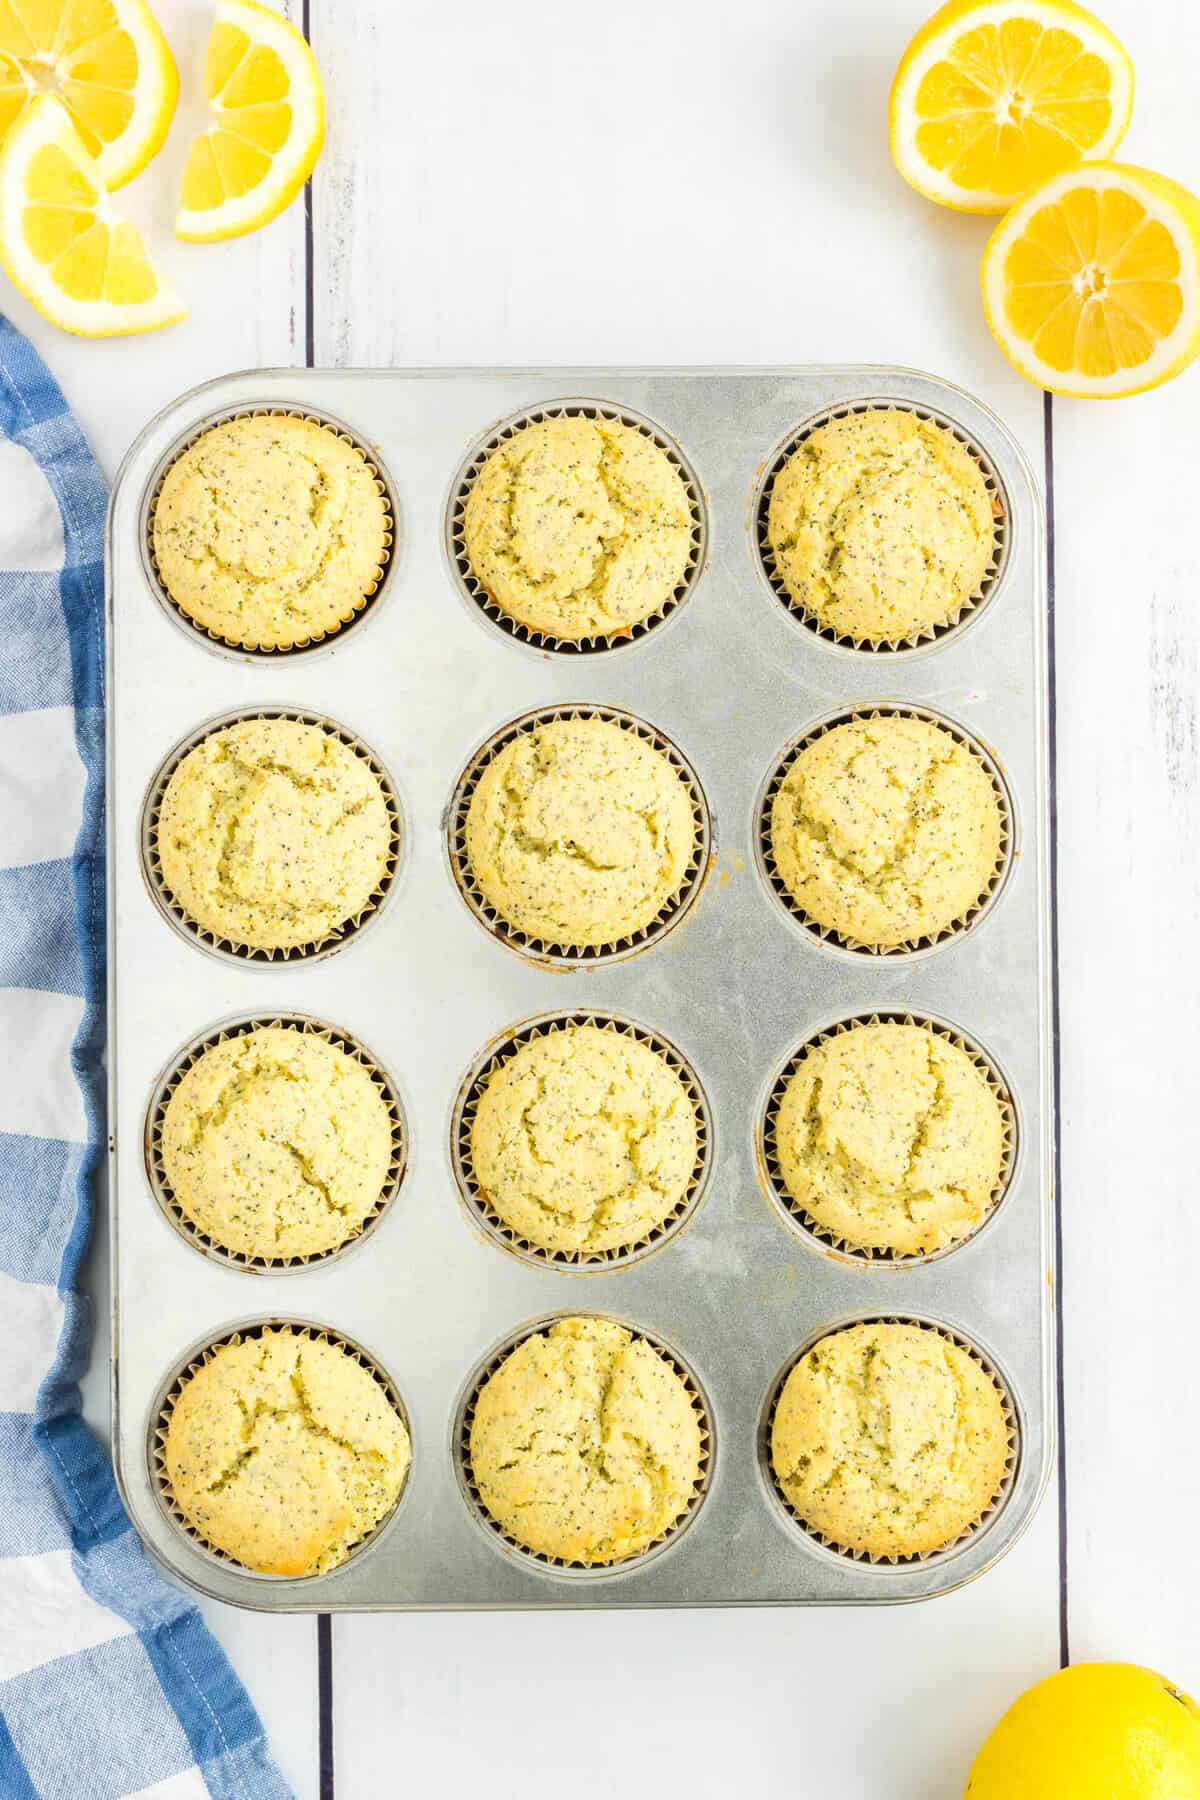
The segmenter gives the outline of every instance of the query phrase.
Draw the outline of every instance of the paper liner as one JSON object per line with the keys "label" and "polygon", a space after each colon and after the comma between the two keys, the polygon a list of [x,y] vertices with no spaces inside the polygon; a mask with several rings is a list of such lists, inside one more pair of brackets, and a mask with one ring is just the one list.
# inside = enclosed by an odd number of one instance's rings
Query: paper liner
{"label": "paper liner", "polygon": [[[486,1048],[472,1065],[457,1094],[451,1121],[450,1146],[452,1168],[459,1191],[471,1217],[501,1249],[535,1266],[571,1273],[587,1273],[610,1270],[637,1262],[669,1242],[693,1216],[707,1187],[713,1159],[713,1126],[711,1110],[697,1073],[686,1057],[664,1036],[621,1015],[601,1010],[544,1014],[515,1026]],[[476,1111],[489,1080],[526,1044],[574,1025],[591,1025],[646,1045],[660,1056],[681,1080],[696,1113],[698,1142],[696,1162],[684,1196],[665,1219],[628,1246],[595,1252],[546,1250],[520,1234],[497,1213],[475,1179],[471,1140]]]}
{"label": "paper liner", "polygon": [[[780,444],[769,458],[759,478],[752,502],[755,554],[763,579],[791,619],[824,644],[860,652],[899,655],[929,648],[972,622],[1000,589],[1010,560],[1012,508],[1002,478],[982,446],[948,415],[907,401],[878,397],[829,407],[809,417]],[[901,638],[854,637],[822,622],[814,611],[792,596],[777,569],[766,529],[774,480],[801,444],[822,426],[834,420],[877,410],[903,411],[945,428],[967,450],[981,471],[991,499],[995,523],[992,556],[977,588],[941,623]]]}
{"label": "paper liner", "polygon": [[[149,786],[142,810],[141,849],[143,873],[152,898],[167,921],[186,939],[211,954],[239,962],[278,967],[329,956],[363,933],[381,912],[393,890],[406,841],[398,792],[384,764],[361,738],[330,717],[300,707],[262,706],[238,709],[209,720],[176,746],[158,769]],[[286,719],[317,726],[351,749],[368,765],[380,785],[391,825],[391,842],[384,875],[365,906],[324,937],[303,945],[268,948],[247,945],[213,933],[193,919],[173,896],[163,877],[157,843],[161,806],[169,780],[184,757],[207,737],[236,723],[261,719]]]}
{"label": "paper liner", "polygon": [[[834,1557],[841,1563],[877,1572],[907,1570],[945,1561],[968,1547],[1000,1516],[1014,1489],[1020,1463],[1021,1445],[1019,1417],[1009,1382],[979,1346],[960,1332],[934,1319],[911,1313],[867,1312],[821,1327],[804,1340],[773,1381],[759,1422],[758,1447],[760,1474],[765,1487],[790,1527],[800,1533],[807,1546]],[[930,1330],[968,1353],[992,1380],[1001,1399],[1006,1419],[1008,1447],[1003,1477],[995,1495],[981,1513],[953,1539],[935,1549],[910,1555],[880,1555],[844,1546],[807,1523],[791,1503],[775,1473],[771,1455],[771,1439],[776,1410],[783,1388],[794,1367],[822,1340],[859,1324],[907,1324]]]}
{"label": "paper liner", "polygon": [[[145,1158],[147,1175],[153,1195],[170,1223],[194,1249],[211,1259],[246,1272],[280,1273],[331,1262],[358,1247],[372,1232],[399,1192],[406,1170],[408,1136],[403,1107],[397,1089],[372,1052],[353,1036],[304,1013],[252,1014],[227,1021],[196,1038],[175,1055],[153,1093],[145,1122]],[[186,1073],[215,1045],[269,1027],[291,1027],[306,1036],[318,1037],[343,1051],[365,1068],[387,1107],[392,1129],[392,1151],[384,1183],[377,1201],[361,1224],[342,1242],[323,1252],[279,1258],[231,1250],[199,1227],[182,1208],[173,1192],[162,1154],[162,1133],[168,1105]]]}
{"label": "paper liner", "polygon": [[[697,1516],[709,1491],[716,1448],[716,1433],[710,1402],[697,1376],[675,1348],[655,1332],[622,1316],[595,1311],[564,1310],[546,1315],[517,1329],[492,1349],[472,1373],[464,1387],[455,1410],[452,1430],[451,1451],[459,1488],[473,1516],[498,1550],[547,1575],[570,1580],[603,1579],[633,1571],[675,1546]],[[586,1563],[562,1559],[530,1549],[505,1530],[489,1513],[475,1483],[470,1457],[470,1433],[479,1391],[512,1351],[528,1338],[542,1332],[561,1319],[582,1317],[603,1320],[619,1325],[657,1350],[684,1382],[699,1418],[701,1437],[700,1468],[686,1509],[672,1525],[636,1554],[608,1563]]]}
{"label": "paper liner", "polygon": [[[789,1226],[820,1250],[833,1250],[841,1256],[859,1262],[911,1267],[939,1261],[975,1239],[995,1217],[1011,1186],[1018,1148],[1017,1112],[1011,1089],[991,1054],[959,1028],[930,1015],[903,1008],[882,1007],[849,1015],[810,1035],[793,1052],[773,1082],[757,1126],[759,1163],[769,1194]],[[972,1230],[937,1250],[925,1252],[901,1252],[888,1248],[854,1244],[817,1221],[789,1192],[777,1155],[776,1134],[778,1110],[791,1079],[808,1053],[830,1040],[863,1025],[898,1023],[924,1028],[963,1051],[984,1078],[1000,1108],[1003,1125],[1001,1170],[985,1215]]]}
{"label": "paper liner", "polygon": [[[332,416],[302,406],[238,406],[204,421],[175,443],[156,469],[142,502],[141,559],[153,593],[169,618],[210,650],[249,659],[273,660],[302,656],[323,649],[375,610],[382,599],[395,558],[394,549],[398,509],[392,483],[377,452],[370,450],[348,426]],[[154,515],[166,476],[179,458],[214,428],[240,418],[291,417],[311,422],[352,446],[371,472],[385,504],[384,555],[364,593],[336,627],[287,646],[254,645],[222,635],[199,623],[171,594],[159,568],[154,547]]]}
{"label": "paper liner", "polygon": [[[996,759],[972,733],[945,714],[918,704],[882,701],[844,707],[819,719],[779,754],[756,801],[754,834],[756,855],[762,877],[784,910],[823,948],[859,957],[908,958],[927,954],[973,929],[998,901],[1011,873],[1016,835],[1015,805],[1006,779]],[[973,753],[989,777],[1001,814],[1001,839],[997,863],[984,892],[965,913],[935,934],[925,934],[894,946],[863,943],[817,922],[799,904],[778,871],[771,840],[771,816],[774,798],[798,756],[827,732],[849,722],[887,717],[918,718],[942,728]]]}
{"label": "paper liner", "polygon": [[[380,1363],[360,1344],[335,1329],[288,1317],[278,1316],[243,1324],[210,1340],[178,1366],[166,1382],[151,1415],[147,1446],[150,1481],[160,1508],[174,1527],[205,1555],[255,1581],[288,1584],[323,1580],[371,1548],[391,1523],[409,1491],[416,1451],[409,1415],[399,1391]],[[387,1514],[351,1548],[346,1558],[333,1569],[316,1574],[284,1575],[252,1569],[212,1543],[191,1523],[175,1498],[167,1470],[165,1444],[174,1406],[188,1380],[222,1348],[260,1337],[264,1331],[283,1328],[312,1340],[336,1345],[349,1353],[376,1381],[407,1429],[413,1456],[397,1499]]]}
{"label": "paper liner", "polygon": [[[527,960],[562,968],[617,962],[643,951],[679,924],[694,904],[707,877],[712,851],[712,821],[706,797],[693,765],[664,733],[631,713],[609,706],[569,703],[536,709],[508,722],[489,737],[472,755],[459,777],[446,812],[446,843],[452,877],[467,906],[488,933]],[[692,804],[695,834],[691,857],[676,893],[649,924],[610,943],[599,945],[564,944],[531,936],[511,924],[488,901],[476,882],[466,849],[466,821],[471,799],[487,764],[503,747],[522,733],[556,720],[597,718],[620,726],[663,754],[687,786]]]}
{"label": "paper liner", "polygon": [[[707,509],[698,475],[680,446],[660,425],[628,407],[585,399],[567,399],[520,410],[472,444],[453,480],[445,509],[444,540],[450,569],[462,596],[491,624],[513,640],[550,654],[591,655],[622,649],[645,638],[678,612],[694,591],[704,567],[708,541]],[[526,426],[561,417],[578,417],[624,424],[650,439],[667,457],[685,485],[692,521],[690,555],[680,582],[667,600],[646,618],[620,631],[574,639],[559,638],[521,623],[494,601],[475,573],[466,549],[464,534],[466,505],[473,485],[484,463],[500,444],[511,439]]]}

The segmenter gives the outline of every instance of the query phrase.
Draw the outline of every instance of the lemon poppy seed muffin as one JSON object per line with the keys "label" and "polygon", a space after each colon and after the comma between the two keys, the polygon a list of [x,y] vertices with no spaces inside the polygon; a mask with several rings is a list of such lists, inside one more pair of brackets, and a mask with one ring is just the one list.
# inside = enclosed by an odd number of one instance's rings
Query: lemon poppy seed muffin
{"label": "lemon poppy seed muffin", "polygon": [[469,1445],[471,1471],[485,1509],[507,1534],[532,1551],[569,1562],[608,1565],[639,1553],[670,1529],[687,1510],[702,1471],[703,1439],[697,1405],[679,1374],[653,1345],[614,1323],[591,1317],[568,1317],[523,1340],[484,1383],[477,1398]]}
{"label": "lemon poppy seed muffin", "polygon": [[980,1518],[1002,1488],[1008,1455],[1007,1414],[997,1383],[973,1356],[932,1328],[906,1323],[865,1323],[834,1332],[820,1340],[792,1369],[778,1400],[771,1431],[772,1468],[787,1499],[805,1524],[844,1548],[880,1557],[921,1555],[947,1545]]}
{"label": "lemon poppy seed muffin", "polygon": [[1004,1155],[1004,1118],[1000,1101],[979,1067],[961,1047],[926,1027],[898,1022],[859,1023],[807,1049],[783,1092],[775,1118],[776,1155],[785,1187],[800,1207],[822,1227],[851,1246],[889,1250],[904,1255],[934,1252],[974,1232],[992,1205],[1000,1180]]}
{"label": "lemon poppy seed muffin", "polygon": [[163,1449],[167,1478],[175,1502],[194,1530],[208,1543],[253,1571],[303,1577],[332,1570],[392,1510],[402,1490],[412,1457],[407,1426],[376,1379],[346,1348],[285,1326],[219,1349],[185,1376],[170,1415]]}
{"label": "lemon poppy seed muffin", "polygon": [[510,925],[532,938],[569,946],[598,946],[616,942],[648,926],[679,892],[694,848],[695,824],[689,787],[664,754],[629,729],[601,718],[574,717],[531,726],[509,741],[489,761],[469,802],[465,830],[467,857],[480,890]]}
{"label": "lemon poppy seed muffin", "polygon": [[857,640],[898,640],[918,636],[948,622],[978,590],[995,552],[995,510],[982,470],[965,446],[946,428],[902,409],[876,408],[829,421],[805,438],[773,480],[768,509],[767,534],[777,571],[791,597],[814,614],[821,625]]}
{"label": "lemon poppy seed muffin", "polygon": [[183,757],[169,779],[160,809],[157,840],[163,882],[172,897],[199,926],[234,943],[263,949],[305,945],[326,938],[364,910],[384,880],[392,853],[392,823],[381,783],[365,759],[322,727],[287,718],[248,719],[212,732]]}
{"label": "lemon poppy seed muffin", "polygon": [[531,629],[569,642],[592,636],[623,635],[665,605],[682,581],[691,553],[692,515],[684,479],[661,448],[640,430],[608,419],[557,417],[524,426],[491,453],[472,484],[464,515],[464,546],[474,574],[492,601],[511,618]]}
{"label": "lemon poppy seed muffin", "polygon": [[923,719],[893,714],[855,719],[825,732],[798,753],[772,801],[769,839],[779,877],[798,904],[817,924],[865,946],[888,948],[938,934],[959,922],[986,896],[995,876],[1004,837],[1004,822],[996,790],[985,766],[969,746],[943,727]]}
{"label": "lemon poppy seed muffin", "polygon": [[151,534],[158,573],[172,599],[197,624],[230,643],[250,648],[287,649],[335,631],[353,617],[376,586],[387,554],[389,519],[387,503],[361,453],[350,442],[312,420],[291,416],[252,416],[228,421],[207,431],[170,466],[154,508]]}
{"label": "lemon poppy seed muffin", "polygon": [[658,1051],[625,1033],[586,1024],[571,1024],[526,1042],[491,1074],[479,1100],[471,1130],[471,1156],[476,1185],[489,1206],[520,1236],[545,1250],[591,1254],[621,1249],[642,1241],[683,1203],[695,1171],[698,1146],[697,1112],[681,1078]]}
{"label": "lemon poppy seed muffin", "polygon": [[355,1237],[380,1199],[391,1163],[394,1125],[384,1096],[364,1065],[341,1047],[294,1025],[261,1027],[207,1047],[187,1071],[169,1098],[162,1124],[161,1155],[172,1193],[183,1213],[218,1246],[253,1257],[280,1258],[321,1255]]}

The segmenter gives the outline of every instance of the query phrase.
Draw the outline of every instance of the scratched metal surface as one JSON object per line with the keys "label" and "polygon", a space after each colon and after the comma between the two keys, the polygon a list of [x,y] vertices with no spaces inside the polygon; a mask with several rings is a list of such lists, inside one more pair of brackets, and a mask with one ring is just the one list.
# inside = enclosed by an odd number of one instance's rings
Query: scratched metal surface
{"label": "scratched metal surface", "polygon": [[[1040,502],[1019,449],[994,416],[963,393],[914,372],[858,367],[668,371],[263,372],[219,379],[167,408],[134,443],[115,488],[110,519],[111,1050],[115,1458],[130,1514],[152,1551],[181,1578],[214,1597],[270,1610],[880,1602],[926,1598],[971,1579],[1005,1552],[1030,1519],[1049,1469],[1053,1432],[1049,1347],[1051,1158],[1044,564]],[[484,933],[452,888],[441,815],[465,759],[483,736],[516,713],[569,699],[625,707],[664,729],[696,764],[715,818],[717,863],[692,915],[659,945],[626,963],[562,974],[521,962]],[[451,1176],[447,1122],[462,1076],[488,1037],[531,1014],[589,1006],[616,1009],[666,1034],[694,1063],[716,1118],[717,1162],[692,1223],[655,1256],[612,1272],[576,1275],[526,1266],[470,1228]],[[169,928],[146,892],[138,860],[145,788],[166,751],[211,715],[266,703],[309,707],[354,729],[379,753],[400,788],[410,833],[403,883],[379,926],[327,961],[271,967],[212,960]],[[145,1110],[158,1076],[179,1047],[222,1017],[283,1009],[308,1011],[370,1043],[400,1087],[411,1128],[409,1172],[398,1200],[360,1252],[297,1272],[253,1275],[202,1257],[169,1226],[150,1194],[142,1158]],[[709,502],[709,562],[695,594],[669,629],[612,658],[540,657],[502,637],[456,594],[441,546],[448,485],[470,441],[503,415],[569,394],[632,406],[676,436],[698,470]],[[615,1313],[664,1336],[694,1368],[713,1406],[717,1444],[710,1490],[688,1533],[645,1565],[583,1580],[528,1566],[477,1524],[458,1491],[450,1434],[464,1379],[491,1347],[522,1324],[558,1311]],[[760,1184],[754,1130],[770,1080],[789,1051],[835,1015],[906,1006],[955,1022],[994,1052],[1017,1101],[1022,1152],[1008,1201],[978,1238],[929,1266],[862,1265],[822,1254],[785,1225]],[[414,1467],[402,1508],[373,1544],[328,1576],[296,1583],[258,1578],[206,1554],[169,1521],[150,1482],[147,1441],[165,1382],[193,1348],[238,1324],[284,1316],[331,1326],[366,1346],[398,1384],[414,1427]],[[1015,798],[1019,841],[1011,880],[977,930],[923,958],[852,958],[820,948],[784,914],[755,867],[753,803],[769,764],[810,721],[840,705],[889,699],[936,707],[978,734],[1000,762]],[[750,499],[763,459],[811,412],[868,395],[927,406],[956,420],[992,458],[1012,503],[1013,542],[1004,590],[971,628],[911,659],[837,653],[794,626],[756,573]],[[212,654],[157,606],[139,552],[144,490],[166,451],[201,420],[247,404],[314,406],[343,420],[380,453],[400,499],[399,561],[376,617],[317,656],[266,663]],[[1007,1379],[1018,1410],[1022,1449],[1011,1496],[989,1526],[949,1556],[902,1568],[857,1564],[815,1546],[773,1505],[757,1461],[761,1413],[778,1371],[815,1331],[864,1314],[909,1314],[939,1321],[977,1343]]]}

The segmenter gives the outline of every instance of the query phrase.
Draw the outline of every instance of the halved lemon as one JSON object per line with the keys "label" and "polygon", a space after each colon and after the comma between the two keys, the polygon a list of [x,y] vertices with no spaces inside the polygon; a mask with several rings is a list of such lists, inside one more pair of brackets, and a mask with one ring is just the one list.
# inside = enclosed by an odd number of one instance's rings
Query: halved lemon
{"label": "halved lemon", "polygon": [[1116,398],[1158,385],[1181,371],[1200,351],[1200,199],[1173,180],[1145,169],[1117,163],[1085,164],[1052,179],[1028,196],[1001,221],[986,245],[982,267],[983,303],[988,322],[1002,350],[1018,370],[1043,387],[1067,395]]}
{"label": "halved lemon", "polygon": [[188,241],[214,241],[246,233],[272,220],[295,198],[311,172],[323,143],[324,107],[320,75],[308,42],[290,23],[254,0],[218,0],[213,32],[208,47],[205,88],[214,123],[191,143],[175,235]]}
{"label": "halved lemon", "polygon": [[1124,134],[1133,109],[1133,65],[1119,40],[1094,16],[1072,0],[950,0],[918,32],[903,55],[892,86],[889,122],[892,157],[904,178],[926,197],[962,211],[1001,212],[1039,183],[1084,159],[1109,158]]}
{"label": "halved lemon", "polygon": [[67,330],[86,336],[106,336],[159,328],[185,316],[186,310],[150,258],[140,231],[114,213],[108,193],[99,183],[96,163],[63,106],[52,95],[38,95],[26,107],[0,146],[0,261],[16,285],[45,317]]}
{"label": "halved lemon", "polygon": [[96,159],[101,180],[110,191],[132,178],[161,147],[175,108],[179,84],[175,62],[146,0],[0,0],[0,139],[40,91],[55,93],[69,112],[86,147]]}

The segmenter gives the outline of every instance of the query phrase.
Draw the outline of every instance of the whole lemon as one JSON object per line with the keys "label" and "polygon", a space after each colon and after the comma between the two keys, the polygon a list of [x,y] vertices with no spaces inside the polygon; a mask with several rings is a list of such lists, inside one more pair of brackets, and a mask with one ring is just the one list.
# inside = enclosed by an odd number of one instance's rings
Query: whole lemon
{"label": "whole lemon", "polygon": [[1043,1680],[1021,1696],[997,1724],[977,1756],[966,1784],[966,1800],[1200,1800],[1200,1711],[1193,1700],[1151,1669],[1123,1663],[1095,1663],[1072,1666]]}

